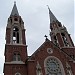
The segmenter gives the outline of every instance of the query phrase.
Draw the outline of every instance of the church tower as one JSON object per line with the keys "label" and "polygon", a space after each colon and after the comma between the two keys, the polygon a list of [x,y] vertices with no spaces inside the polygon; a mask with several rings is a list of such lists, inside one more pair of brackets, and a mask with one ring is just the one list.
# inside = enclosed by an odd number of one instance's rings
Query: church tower
{"label": "church tower", "polygon": [[24,75],[27,73],[25,72],[26,70],[25,69],[26,65],[25,67],[25,62],[27,58],[27,47],[26,43],[25,32],[24,23],[21,17],[18,12],[16,5],[16,4],[15,2],[10,16],[8,19],[8,21],[6,29],[6,37],[5,52],[4,54],[5,56],[4,71],[4,75],[22,75],[20,74]]}
{"label": "church tower", "polygon": [[62,47],[74,47],[74,45],[69,33],[68,32],[65,26],[63,25],[62,27],[61,21],[60,23],[51,11],[50,10],[48,6],[49,11],[50,21],[50,28],[51,32],[50,33],[51,39],[53,43],[61,48]]}

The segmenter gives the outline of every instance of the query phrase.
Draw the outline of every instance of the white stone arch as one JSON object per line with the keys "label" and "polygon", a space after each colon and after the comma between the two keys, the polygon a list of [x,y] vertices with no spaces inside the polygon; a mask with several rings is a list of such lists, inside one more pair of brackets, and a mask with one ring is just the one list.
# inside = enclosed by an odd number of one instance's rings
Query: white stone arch
{"label": "white stone arch", "polygon": [[16,73],[14,74],[16,75],[22,75],[18,72]]}
{"label": "white stone arch", "polygon": [[57,61],[59,61],[57,62],[61,65],[59,65],[61,70],[62,75],[65,75],[65,72],[63,66],[61,62],[57,57],[53,56],[48,56],[44,61],[45,74],[47,75],[47,68],[46,64],[48,59],[55,59]]}

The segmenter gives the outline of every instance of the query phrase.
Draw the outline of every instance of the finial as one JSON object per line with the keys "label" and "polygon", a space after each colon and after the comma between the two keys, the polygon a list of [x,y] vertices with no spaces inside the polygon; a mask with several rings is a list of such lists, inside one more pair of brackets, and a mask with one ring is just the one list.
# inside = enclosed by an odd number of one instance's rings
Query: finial
{"label": "finial", "polygon": [[16,1],[14,1],[14,4],[16,4]]}
{"label": "finial", "polygon": [[48,9],[50,10],[49,6],[47,4]]}
{"label": "finial", "polygon": [[48,36],[47,35],[43,36],[47,38]]}
{"label": "finial", "polygon": [[43,36],[46,38],[46,42],[48,40],[47,36],[48,37],[47,35]]}
{"label": "finial", "polygon": [[14,16],[15,15],[19,16],[18,9],[17,11],[16,1],[14,1],[14,5],[10,16]]}

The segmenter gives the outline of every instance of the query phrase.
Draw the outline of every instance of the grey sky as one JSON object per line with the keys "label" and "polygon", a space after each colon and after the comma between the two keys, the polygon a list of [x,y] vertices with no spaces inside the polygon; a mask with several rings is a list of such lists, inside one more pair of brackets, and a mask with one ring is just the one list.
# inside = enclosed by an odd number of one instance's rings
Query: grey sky
{"label": "grey sky", "polygon": [[[48,37],[49,38],[50,38],[49,33],[49,16],[48,9],[46,5],[50,5],[49,6],[51,10],[59,21],[66,26],[69,33],[70,33],[73,40],[75,43],[74,36],[75,38],[74,33],[74,27],[75,29],[74,24],[74,2],[75,0],[15,0],[17,5],[18,11],[22,18],[25,24],[26,34],[27,43],[28,47],[28,54],[31,55],[44,41],[45,39],[44,37],[45,33]],[[7,22],[7,20],[11,13],[13,7],[14,1],[14,0],[4,0],[0,0],[0,75],[4,75],[2,74],[3,70],[4,58],[5,40],[5,34]]]}

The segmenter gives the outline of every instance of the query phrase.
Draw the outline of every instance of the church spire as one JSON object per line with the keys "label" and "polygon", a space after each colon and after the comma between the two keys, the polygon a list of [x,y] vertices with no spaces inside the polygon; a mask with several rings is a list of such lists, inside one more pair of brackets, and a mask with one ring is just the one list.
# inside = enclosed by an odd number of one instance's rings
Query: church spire
{"label": "church spire", "polygon": [[57,19],[51,11],[48,5],[47,4],[49,11],[50,22],[51,24],[54,20],[54,22],[59,21]]}
{"label": "church spire", "polygon": [[17,9],[16,2],[14,2],[14,5],[12,10],[11,15],[12,16],[16,15],[19,16],[18,10]]}

